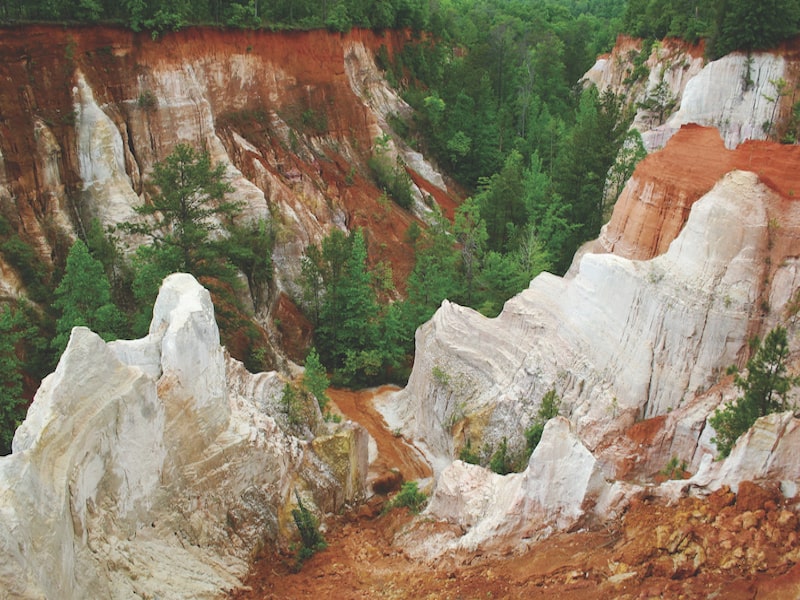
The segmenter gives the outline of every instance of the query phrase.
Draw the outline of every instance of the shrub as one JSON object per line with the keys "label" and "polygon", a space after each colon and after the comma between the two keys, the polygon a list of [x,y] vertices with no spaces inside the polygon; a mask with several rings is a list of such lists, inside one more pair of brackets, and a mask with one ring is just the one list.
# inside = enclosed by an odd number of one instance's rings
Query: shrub
{"label": "shrub", "polygon": [[405,168],[404,164],[399,158],[393,163],[388,154],[388,136],[382,136],[376,140],[375,154],[367,161],[378,187],[392,197],[395,202],[403,208],[408,209],[413,205],[412,181]]}
{"label": "shrub", "polygon": [[414,514],[418,514],[427,500],[427,495],[418,489],[418,482],[413,481],[403,483],[400,491],[387,506],[387,510],[400,507],[404,507]]}
{"label": "shrub", "polygon": [[504,437],[501,442],[497,450],[493,453],[489,463],[489,468],[494,472],[503,475],[505,475],[516,471],[515,462],[508,451],[507,438]]}
{"label": "shrub", "polygon": [[471,440],[468,438],[466,443],[461,449],[459,453],[459,459],[466,463],[473,464],[480,464],[480,458],[477,452],[473,450]]}
{"label": "shrub", "polygon": [[300,534],[302,546],[297,555],[297,565],[299,569],[303,562],[312,556],[317,552],[327,548],[327,543],[320,531],[318,521],[302,502],[299,494],[295,492],[298,507],[291,511],[292,516]]}
{"label": "shrub", "polygon": [[526,443],[526,462],[540,442],[544,427],[547,422],[558,415],[561,401],[554,388],[544,395],[542,399],[542,403],[533,422],[525,431]]}
{"label": "shrub", "polygon": [[668,479],[674,479],[678,480],[685,479],[688,474],[686,461],[681,461],[674,455],[660,472],[658,473]]}

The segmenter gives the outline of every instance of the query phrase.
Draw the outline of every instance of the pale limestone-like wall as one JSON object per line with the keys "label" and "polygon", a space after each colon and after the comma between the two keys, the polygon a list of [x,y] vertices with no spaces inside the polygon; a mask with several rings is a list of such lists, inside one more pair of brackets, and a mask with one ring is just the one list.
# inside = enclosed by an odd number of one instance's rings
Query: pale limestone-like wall
{"label": "pale limestone-like wall", "polygon": [[473,552],[480,548],[491,551],[506,548],[515,549],[575,526],[594,511],[590,507],[603,506],[603,519],[610,519],[617,508],[611,484],[607,482],[599,464],[573,431],[568,420],[561,417],[548,422],[538,445],[523,472],[502,476],[475,465],[455,461],[442,472],[430,501],[421,518],[454,525],[461,531],[461,535],[454,535],[452,528],[437,528],[438,533],[426,530],[424,526],[400,534],[397,539],[411,556],[428,559],[455,551]]}
{"label": "pale limestone-like wall", "polygon": [[172,275],[165,281],[155,307],[149,335],[141,340],[106,343],[85,328],[76,328],[55,372],[44,380],[26,419],[15,435],[12,454],[0,460],[0,588],[8,598],[217,598],[239,583],[254,552],[264,543],[286,543],[292,533],[288,526],[296,489],[309,505],[323,512],[335,511],[364,495],[367,465],[367,437],[361,428],[347,423],[316,439],[325,452],[315,452],[309,442],[287,434],[275,409],[284,383],[276,373],[250,374],[221,349],[209,294],[189,275]]}
{"label": "pale limestone-like wall", "polygon": [[[768,135],[764,125],[775,121],[781,114],[775,102],[768,99],[777,97],[774,82],[787,76],[787,63],[782,56],[770,53],[754,53],[749,57],[740,53],[733,53],[708,64],[686,85],[678,111],[669,118],[665,125],[649,134],[647,144],[648,148],[660,148],[683,124],[690,123],[716,127],[720,132],[728,148],[734,148],[747,139],[767,139]],[[748,75],[751,83],[747,84]]]}
{"label": "pale limestone-like wall", "polygon": [[504,435],[519,447],[523,429],[530,423],[544,394],[553,386],[563,399],[562,414],[568,415],[582,441],[592,450],[603,439],[630,426],[635,419],[663,415],[712,385],[727,366],[736,362],[751,332],[751,321],[759,313],[769,232],[768,206],[781,201],[750,172],[732,172],[709,193],[694,204],[687,225],[665,254],[650,261],[633,261],[613,255],[584,255],[574,278],[564,280],[545,273],[536,278],[528,289],[509,301],[497,319],[486,319],[477,313],[445,302],[432,319],[418,330],[415,364],[408,386],[393,397],[385,410],[389,422],[426,447],[440,472],[470,435],[476,448],[487,442],[496,445]]}
{"label": "pale limestone-like wall", "polygon": [[[641,41],[621,37],[611,54],[600,58],[584,77],[602,91],[609,89],[625,96],[629,104],[637,107],[633,126],[641,132],[645,146],[649,152],[660,150],[682,125],[692,123],[718,128],[727,147],[733,149],[747,139],[763,140],[768,137],[763,124],[785,117],[784,111],[769,99],[776,97],[774,82],[783,77],[793,84],[791,61],[776,53],[756,52],[748,56],[741,53],[732,53],[712,62],[705,62],[701,49],[688,47],[678,41],[668,40],[656,44],[646,62],[649,72],[647,80],[634,83],[624,82],[634,67],[629,54],[641,49]],[[675,101],[675,107],[664,124],[659,122],[654,115],[639,106],[655,89],[663,79],[669,90],[668,96]]]}

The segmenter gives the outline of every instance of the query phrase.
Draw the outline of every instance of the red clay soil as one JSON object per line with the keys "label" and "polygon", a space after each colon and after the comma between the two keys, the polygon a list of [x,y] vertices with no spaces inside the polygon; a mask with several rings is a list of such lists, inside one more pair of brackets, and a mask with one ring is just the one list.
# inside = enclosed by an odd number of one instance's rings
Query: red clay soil
{"label": "red clay soil", "polygon": [[614,243],[613,252],[632,259],[646,260],[663,253],[683,228],[693,203],[709,191],[726,173],[737,169],[755,172],[762,182],[786,200],[800,199],[800,147],[760,141],[747,141],[734,150],[727,149],[716,129],[692,124],[683,126],[669,141],[662,151],[650,154],[637,167],[631,181],[622,194],[608,227],[606,237]]}
{"label": "red clay soil", "polygon": [[378,474],[394,469],[399,470],[404,479],[408,481],[426,478],[432,475],[431,468],[422,457],[421,453],[403,439],[389,430],[382,416],[374,407],[373,399],[397,391],[396,387],[387,385],[376,389],[353,391],[330,388],[329,394],[333,402],[346,417],[363,425],[377,444],[378,456],[370,470]]}
{"label": "red clay soil", "polygon": [[[494,556],[477,553],[443,557],[430,564],[412,560],[392,541],[397,533],[412,523],[413,517],[401,508],[382,514],[385,497],[377,496],[352,513],[335,517],[326,525],[327,549],[310,558],[298,572],[293,555],[269,550],[258,558],[244,586],[228,596],[237,600],[324,598],[347,600],[380,598],[411,599],[507,598],[511,599],[554,598],[569,600],[668,598],[746,600],[774,600],[800,597],[800,578],[797,504],[784,502],[779,492],[743,482],[737,496],[725,488],[705,499],[685,498],[673,506],[664,506],[644,496],[634,501],[626,515],[611,527],[595,526],[580,532],[558,534],[518,555]],[[362,422],[378,442],[380,467],[405,464],[415,453],[401,440],[386,430],[370,401],[372,392],[331,392],[340,410]],[[424,521],[416,526],[434,532],[443,525]]]}

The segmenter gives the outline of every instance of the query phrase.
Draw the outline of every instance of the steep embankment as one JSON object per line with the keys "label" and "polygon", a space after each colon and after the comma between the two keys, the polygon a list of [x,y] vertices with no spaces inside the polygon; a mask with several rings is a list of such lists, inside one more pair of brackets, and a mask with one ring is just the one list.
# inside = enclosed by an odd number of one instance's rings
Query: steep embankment
{"label": "steep embankment", "polygon": [[[459,533],[411,535],[407,550],[429,558],[455,551],[513,547],[595,520],[608,521],[645,489],[640,486],[674,456],[696,474],[688,483],[665,483],[646,493],[674,499],[691,486],[701,494],[751,478],[785,482],[784,491],[790,498],[797,490],[797,464],[794,458],[800,422],[790,413],[763,418],[751,434],[742,437],[728,460],[715,463],[714,432],[706,420],[718,405],[735,398],[737,391],[723,373],[730,364],[745,365],[748,338],[785,321],[799,284],[800,204],[793,198],[799,182],[800,148],[752,141],[728,151],[716,130],[688,126],[637,168],[601,239],[612,253],[583,253],[566,278],[540,275],[493,320],[447,301],[417,333],[417,353],[408,387],[380,405],[389,423],[427,450],[437,473],[437,486],[425,517],[453,525]],[[522,453],[524,429],[533,421],[545,394],[553,388],[562,399],[561,418],[550,421],[524,472],[503,477],[453,460],[467,443],[483,452],[484,461],[507,440],[511,455]],[[797,351],[797,325],[790,320],[791,350]]]}
{"label": "steep embankment", "polygon": [[[4,30],[0,56],[0,75],[6,83],[0,91],[0,210],[14,231],[33,246],[42,262],[63,259],[66,243],[96,218],[108,226],[136,218],[132,208],[147,199],[149,176],[154,163],[165,158],[178,142],[208,148],[214,161],[225,165],[227,178],[235,187],[234,199],[247,203],[242,217],[271,220],[278,233],[274,252],[275,292],[268,300],[276,316],[289,324],[297,322],[284,294],[295,297],[300,255],[308,243],[316,243],[333,227],[367,227],[371,260],[390,260],[398,286],[405,281],[414,259],[403,233],[414,217],[391,203],[380,204],[366,164],[375,137],[389,131],[385,118],[390,114],[406,115],[410,108],[385,84],[373,62],[374,53],[382,44],[394,52],[408,37],[401,32],[380,35],[365,30],[336,36],[323,31],[278,33],[191,28],[153,40],[146,34],[111,28],[26,27]],[[440,198],[448,195],[443,179],[419,154],[391,142],[390,152],[402,152],[417,181]],[[6,260],[1,262],[3,293],[13,297],[24,293],[25,277]],[[425,210],[422,192],[415,188],[420,212]],[[260,313],[262,325],[273,322]]]}
{"label": "steep embankment", "polygon": [[710,191],[723,175],[734,170],[755,171],[763,183],[787,202],[800,197],[800,147],[756,141],[748,141],[733,150],[726,149],[717,129],[688,125],[681,128],[670,140],[665,151],[651,154],[640,163],[618,199],[612,218],[602,231],[595,248],[635,260],[648,260],[664,253],[683,228],[694,202]]}
{"label": "steep embankment", "polygon": [[[683,125],[691,123],[718,128],[727,148],[732,149],[747,139],[779,139],[783,136],[792,107],[798,100],[797,85],[800,80],[800,39],[788,42],[770,52],[733,53],[711,62],[705,62],[702,45],[692,46],[679,40],[667,39],[645,47],[642,41],[621,36],[611,54],[599,58],[595,65],[586,75],[586,79],[596,84],[601,91],[610,90],[624,98],[637,111],[633,125],[641,132],[645,146],[650,151],[660,149]],[[779,92],[782,82],[786,85]]]}

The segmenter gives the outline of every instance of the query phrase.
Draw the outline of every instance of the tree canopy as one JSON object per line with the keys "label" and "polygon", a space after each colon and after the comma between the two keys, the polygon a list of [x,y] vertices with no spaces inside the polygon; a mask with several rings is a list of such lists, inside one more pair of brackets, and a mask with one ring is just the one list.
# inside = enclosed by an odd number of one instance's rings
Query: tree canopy
{"label": "tree canopy", "polygon": [[116,339],[119,335],[127,332],[127,319],[114,303],[111,296],[111,287],[101,262],[93,258],[84,242],[79,239],[75,241],[68,254],[64,275],[55,291],[54,307],[60,314],[56,322],[56,335],[51,343],[59,356],[66,347],[72,328],[76,326],[86,326],[106,340]]}

